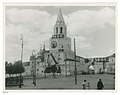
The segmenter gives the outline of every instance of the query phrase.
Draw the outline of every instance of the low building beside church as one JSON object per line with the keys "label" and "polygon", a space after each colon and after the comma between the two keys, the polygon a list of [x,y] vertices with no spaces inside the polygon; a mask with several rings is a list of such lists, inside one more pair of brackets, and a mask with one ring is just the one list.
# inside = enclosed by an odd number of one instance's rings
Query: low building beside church
{"label": "low building beside church", "polygon": [[109,60],[109,61],[110,62],[106,63],[107,73],[115,74],[115,54],[108,56]]}
{"label": "low building beside church", "polygon": [[109,73],[114,74],[115,72],[115,54],[113,54],[111,55],[106,57],[92,58],[89,59],[91,63],[94,62],[93,68],[94,66],[94,71],[96,74],[99,73]]}
{"label": "low building beside church", "polygon": [[23,65],[25,69],[25,73],[24,71],[23,76],[31,76],[31,69],[32,69],[30,65],[30,62],[28,60],[27,62],[23,62]]}

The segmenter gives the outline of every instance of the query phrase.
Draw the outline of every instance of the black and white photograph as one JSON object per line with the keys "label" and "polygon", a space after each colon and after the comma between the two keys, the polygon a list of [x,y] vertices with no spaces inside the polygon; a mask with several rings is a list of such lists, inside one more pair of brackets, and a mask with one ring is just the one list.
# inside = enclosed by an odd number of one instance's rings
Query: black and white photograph
{"label": "black and white photograph", "polygon": [[98,4],[94,5],[90,4],[84,5],[86,4],[61,4],[63,5],[55,4],[45,4],[24,4],[24,5],[16,3],[17,4],[11,4],[7,3],[9,4],[4,4],[4,36],[5,38],[4,43],[5,45],[4,76],[5,83],[4,84],[5,90],[11,91],[20,90],[20,91],[27,90],[81,90],[79,91],[87,90],[85,91],[93,90],[97,91],[101,90],[114,91],[116,88],[116,59],[115,44],[116,20],[115,22],[116,14],[116,3],[106,4],[108,3],[102,4]]}

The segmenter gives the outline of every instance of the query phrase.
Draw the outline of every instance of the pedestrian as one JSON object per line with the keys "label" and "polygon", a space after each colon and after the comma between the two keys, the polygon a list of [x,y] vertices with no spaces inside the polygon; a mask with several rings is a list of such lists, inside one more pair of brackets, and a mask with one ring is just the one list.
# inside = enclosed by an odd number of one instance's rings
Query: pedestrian
{"label": "pedestrian", "polygon": [[82,84],[82,88],[85,89],[87,88],[86,80],[84,80]]}
{"label": "pedestrian", "polygon": [[88,81],[87,85],[87,89],[91,88],[90,87],[90,83]]}
{"label": "pedestrian", "polygon": [[103,79],[99,79],[97,84],[97,88],[98,90],[102,90],[104,87],[102,80]]}

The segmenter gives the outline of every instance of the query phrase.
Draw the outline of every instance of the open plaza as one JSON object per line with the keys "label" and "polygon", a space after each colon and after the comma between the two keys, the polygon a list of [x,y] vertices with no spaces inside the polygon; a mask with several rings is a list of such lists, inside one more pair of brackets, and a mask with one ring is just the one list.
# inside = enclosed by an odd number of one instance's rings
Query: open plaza
{"label": "open plaza", "polygon": [[50,76],[46,78],[40,78],[40,77],[36,79],[36,86],[33,85],[33,79],[31,77],[25,78],[24,77],[23,84],[24,84],[20,89],[19,86],[16,86],[6,87],[6,90],[52,90],[54,89],[59,90],[63,89],[61,90],[82,90],[82,84],[83,80],[87,79],[85,80],[90,83],[90,88],[85,90],[97,90],[97,83],[99,78],[101,78],[103,82],[104,86],[103,90],[115,90],[115,76],[113,75],[101,74],[99,75],[77,75],[77,85],[75,85],[75,80],[74,78],[76,77],[72,76],[66,76],[68,77],[58,76],[57,74],[56,78],[53,78],[53,76]]}

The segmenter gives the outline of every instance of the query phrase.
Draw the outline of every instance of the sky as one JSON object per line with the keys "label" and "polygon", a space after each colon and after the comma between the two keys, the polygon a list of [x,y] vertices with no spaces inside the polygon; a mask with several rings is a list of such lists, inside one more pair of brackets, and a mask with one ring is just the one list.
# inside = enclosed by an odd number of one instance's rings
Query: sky
{"label": "sky", "polygon": [[20,38],[22,33],[23,37],[24,46],[23,51],[23,61],[28,61],[33,50],[37,51],[35,52],[37,53],[40,49],[41,45],[42,47],[45,41],[46,49],[49,50],[49,40],[50,38],[53,34],[53,30],[57,17],[58,12],[60,8],[61,8],[65,22],[67,26],[67,34],[72,40],[71,45],[72,43],[72,50],[73,48],[73,38],[77,39],[76,40],[76,49],[77,55],[84,57],[100,57],[112,55],[115,51],[115,10],[114,6],[6,6],[5,11],[5,50],[6,60],[11,62],[17,60],[19,60],[21,55],[21,42]]}

